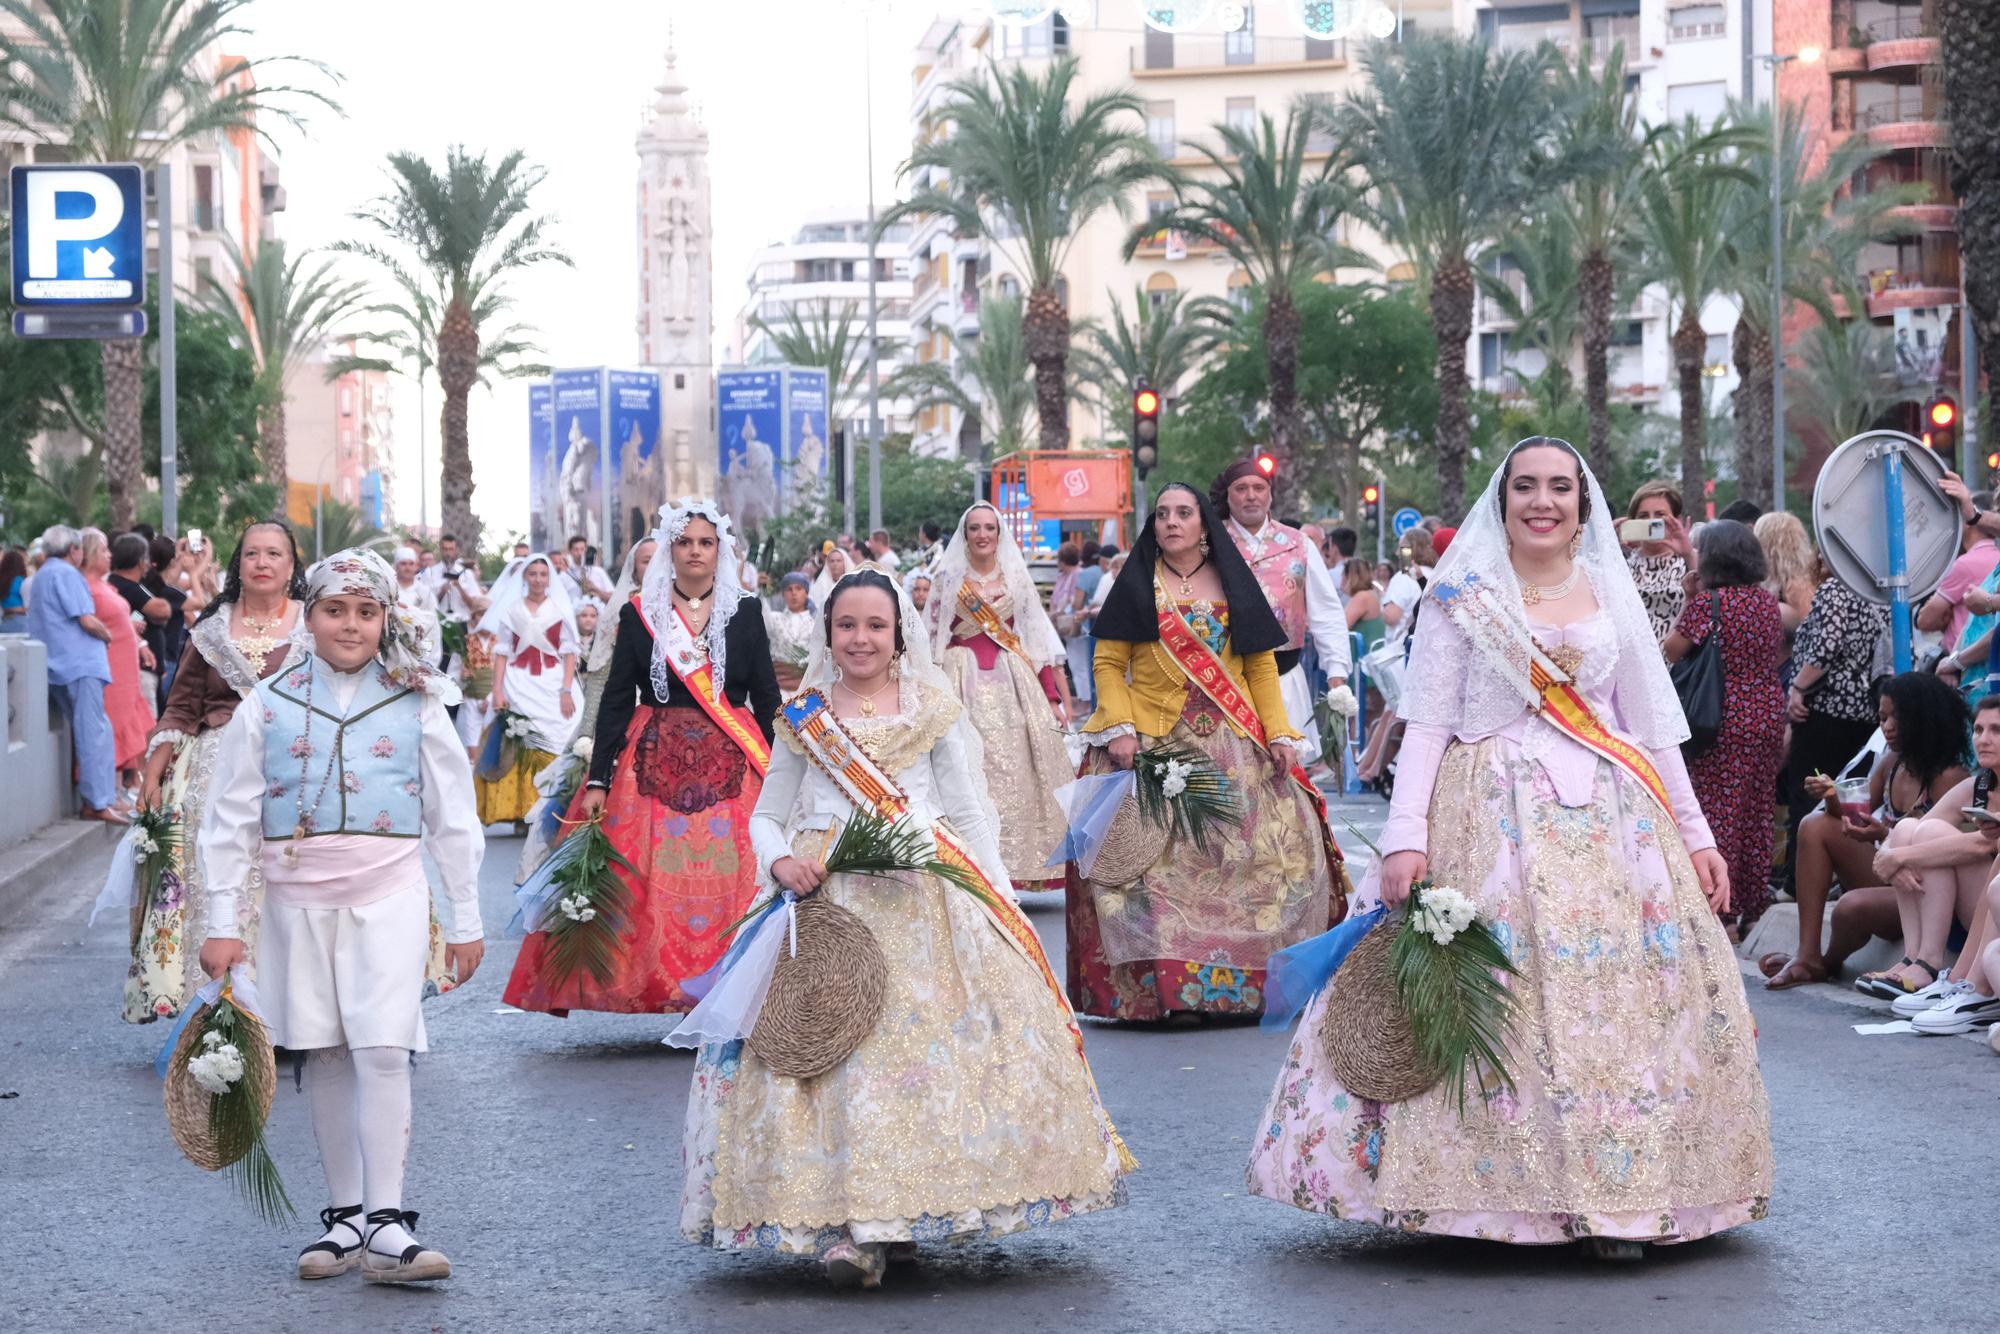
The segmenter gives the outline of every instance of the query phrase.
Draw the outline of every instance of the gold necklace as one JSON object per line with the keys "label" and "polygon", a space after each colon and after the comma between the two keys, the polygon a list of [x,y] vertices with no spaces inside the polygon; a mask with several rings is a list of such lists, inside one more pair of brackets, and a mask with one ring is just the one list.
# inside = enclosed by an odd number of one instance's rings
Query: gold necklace
{"label": "gold necklace", "polygon": [[1569,575],[1556,585],[1543,586],[1532,583],[1524,583],[1522,589],[1523,603],[1528,606],[1538,605],[1546,600],[1553,601],[1567,596],[1575,586],[1581,573],[1581,565],[1573,565]]}
{"label": "gold necklace", "polygon": [[1192,599],[1194,595],[1192,576],[1200,571],[1207,561],[1205,556],[1199,559],[1195,567],[1185,574],[1175,569],[1162,555],[1160,563],[1180,581],[1179,593],[1182,598]]}
{"label": "gold necklace", "polygon": [[233,637],[240,651],[254,663],[262,661],[279,643],[272,633],[282,625],[286,613],[282,610],[272,618],[262,619],[254,616],[239,601],[237,609],[241,627],[248,630],[249,634]]}
{"label": "gold necklace", "polygon": [[894,684],[893,677],[871,695],[863,695],[844,682],[841,683],[843,689],[859,702],[862,715],[871,718],[877,715],[877,707],[874,700]]}

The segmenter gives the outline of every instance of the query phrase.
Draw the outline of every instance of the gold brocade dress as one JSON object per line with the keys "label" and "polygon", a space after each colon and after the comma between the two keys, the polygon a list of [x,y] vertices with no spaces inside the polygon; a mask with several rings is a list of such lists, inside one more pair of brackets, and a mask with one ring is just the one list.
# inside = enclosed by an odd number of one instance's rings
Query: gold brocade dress
{"label": "gold brocade dress", "polygon": [[[888,967],[883,1017],[854,1053],[828,1073],[803,1081],[773,1074],[743,1042],[709,1045],[698,1056],[683,1143],[682,1233],[690,1240],[719,1248],[817,1254],[834,1244],[956,1240],[1009,1233],[1117,1205],[1125,1195],[1117,1145],[1058,999],[968,892],[929,876],[836,877],[820,892],[861,917],[880,944]],[[991,834],[968,779],[957,703],[939,691],[925,689],[911,715],[842,722],[844,727],[909,796],[914,818],[925,823],[946,819],[984,865],[994,860]],[[771,769],[751,825],[762,870],[786,854],[793,834],[852,817],[853,807],[800,750],[780,715]]]}
{"label": "gold brocade dress", "polygon": [[[1051,692],[1057,690],[1053,666],[1030,667],[1020,654],[1005,650],[959,608],[954,608],[950,641],[938,664],[956,689],[983,744],[1000,824],[998,839],[1002,860],[1016,890],[1060,888],[1063,883],[1062,865],[1047,865],[1066,837],[1068,821],[1053,794],[1075,777],[1075,768],[1052,710]],[[1012,629],[1015,623],[1013,603],[1002,585],[978,590],[989,607]]]}

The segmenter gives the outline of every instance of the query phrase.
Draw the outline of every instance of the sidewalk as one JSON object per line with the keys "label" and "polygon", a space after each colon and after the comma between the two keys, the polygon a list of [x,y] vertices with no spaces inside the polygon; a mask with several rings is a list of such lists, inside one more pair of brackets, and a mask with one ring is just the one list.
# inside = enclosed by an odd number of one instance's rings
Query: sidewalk
{"label": "sidewalk", "polygon": [[96,820],[59,819],[20,841],[0,849],[0,936],[18,931],[54,916],[66,915],[79,901],[86,904],[94,900],[102,885],[110,854],[122,834],[120,829]]}

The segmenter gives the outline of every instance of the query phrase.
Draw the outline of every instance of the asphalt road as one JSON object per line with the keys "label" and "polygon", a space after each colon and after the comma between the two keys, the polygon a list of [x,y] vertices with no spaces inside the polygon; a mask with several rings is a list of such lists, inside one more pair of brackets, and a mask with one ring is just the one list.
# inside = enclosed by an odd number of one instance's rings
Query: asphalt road
{"label": "asphalt road", "polygon": [[[419,1063],[407,1205],[423,1213],[420,1235],[452,1255],[458,1277],[429,1292],[293,1279],[292,1256],[314,1233],[259,1226],[220,1180],[192,1168],[171,1145],[150,1063],[165,1031],[120,1024],[121,931],[83,926],[103,869],[91,863],[38,928],[0,935],[0,1330],[408,1330],[935,1331],[981,1327],[1174,1334],[1184,1331],[1523,1329],[1776,1331],[1991,1327],[1988,1232],[2000,1194],[2000,1156],[1992,1152],[2000,1062],[1975,1042],[1855,1035],[1859,1013],[1820,987],[1774,996],[1752,989],[1774,1112],[1779,1177],[1769,1220],[1718,1239],[1655,1251],[1638,1266],[1602,1267],[1565,1248],[1532,1249],[1386,1234],[1244,1195],[1243,1160],[1286,1042],[1247,1026],[1162,1032],[1086,1027],[1104,1098],[1145,1167],[1133,1180],[1130,1207],[1013,1238],[928,1252],[876,1293],[831,1293],[808,1260],[704,1251],[678,1238],[679,1140],[691,1056],[658,1045],[666,1020],[590,1015],[565,1021],[507,1011],[498,1000],[516,943],[494,939],[480,977],[428,1010],[433,1051]],[[302,1211],[324,1202],[304,1101],[285,1086],[272,1115],[272,1145]],[[516,839],[492,840],[484,880],[484,916],[495,930],[508,919]],[[1062,949],[1060,902],[1046,895],[1030,909],[1053,954]]]}

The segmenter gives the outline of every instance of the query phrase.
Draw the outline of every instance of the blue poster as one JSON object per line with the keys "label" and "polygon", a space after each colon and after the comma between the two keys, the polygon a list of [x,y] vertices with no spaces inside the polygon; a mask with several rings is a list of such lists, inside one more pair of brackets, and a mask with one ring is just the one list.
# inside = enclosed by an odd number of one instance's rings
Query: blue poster
{"label": "blue poster", "polygon": [[610,546],[603,551],[601,564],[615,573],[628,546],[652,530],[660,507],[667,500],[663,450],[659,449],[662,411],[661,382],[657,370],[612,370],[606,372],[609,412],[606,493],[612,502]]}
{"label": "blue poster", "polygon": [[829,436],[827,375],[824,369],[796,368],[786,369],[785,452],[786,471],[781,501],[787,512],[821,493],[825,483],[830,450],[827,444]]}
{"label": "blue poster", "polygon": [[573,536],[582,536],[589,545],[605,551],[608,524],[605,515],[603,442],[606,438],[604,376],[602,369],[557,370],[552,376],[554,452],[556,457],[557,501],[554,511],[555,528],[548,534],[548,545],[561,547]]}
{"label": "blue poster", "polygon": [[553,386],[547,381],[535,381],[528,386],[530,423],[529,462],[530,546],[537,550],[546,550],[552,536],[561,526],[557,456],[554,446]]}
{"label": "blue poster", "polygon": [[779,460],[784,438],[783,370],[774,369],[744,370],[723,370],[717,375],[720,500],[740,532],[759,528],[780,513]]}

